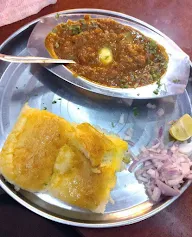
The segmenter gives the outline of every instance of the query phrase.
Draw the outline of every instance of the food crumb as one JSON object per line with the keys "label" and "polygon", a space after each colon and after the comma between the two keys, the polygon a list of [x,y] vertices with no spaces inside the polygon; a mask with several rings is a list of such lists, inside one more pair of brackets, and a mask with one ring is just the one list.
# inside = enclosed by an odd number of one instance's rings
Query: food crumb
{"label": "food crumb", "polygon": [[129,154],[127,155],[123,158],[123,162],[126,164],[129,164],[131,160],[131,158]]}
{"label": "food crumb", "polygon": [[59,43],[57,42],[56,41],[55,46],[56,49],[59,48]]}
{"label": "food crumb", "polygon": [[93,173],[98,174],[102,172],[97,168],[93,168],[91,169]]}
{"label": "food crumb", "polygon": [[139,114],[138,108],[136,106],[135,108],[134,106],[133,111],[134,116],[138,116]]}
{"label": "food crumb", "polygon": [[176,84],[180,82],[180,80],[179,79],[175,79],[174,78],[173,83],[177,83]]}
{"label": "food crumb", "polygon": [[156,95],[158,95],[159,91],[158,89],[157,89],[152,92]]}
{"label": "food crumb", "polygon": [[120,117],[119,122],[120,124],[124,124],[125,123],[124,114],[122,113]]}
{"label": "food crumb", "polygon": [[161,108],[159,108],[157,112],[157,115],[160,117],[164,115],[165,111]]}
{"label": "food crumb", "polygon": [[56,13],[55,18],[56,19],[58,20],[60,16],[60,14],[58,13]]}
{"label": "food crumb", "polygon": [[177,120],[172,120],[168,122],[168,125],[173,125],[176,121]]}
{"label": "food crumb", "polygon": [[110,195],[109,201],[113,206],[115,203],[115,202]]}
{"label": "food crumb", "polygon": [[112,123],[111,121],[111,125],[114,129],[115,125],[113,122]]}

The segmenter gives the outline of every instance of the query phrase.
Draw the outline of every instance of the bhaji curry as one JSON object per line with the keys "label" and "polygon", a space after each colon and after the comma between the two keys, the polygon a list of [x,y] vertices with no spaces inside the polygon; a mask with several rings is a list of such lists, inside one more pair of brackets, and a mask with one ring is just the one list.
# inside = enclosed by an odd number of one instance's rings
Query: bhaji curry
{"label": "bhaji curry", "polygon": [[48,34],[45,40],[45,45],[50,54],[53,58],[70,59],[75,61],[75,64],[68,64],[67,68],[71,70],[74,75],[83,77],[92,82],[109,87],[126,88],[135,88],[151,84],[155,82],[159,82],[163,74],[166,72],[168,60],[168,56],[164,48],[155,41],[145,36],[141,33],[133,28],[119,23],[110,18],[96,19],[91,18],[87,14],[83,19],[76,21],[67,20],[67,23],[62,23],[56,26],[51,33]]}

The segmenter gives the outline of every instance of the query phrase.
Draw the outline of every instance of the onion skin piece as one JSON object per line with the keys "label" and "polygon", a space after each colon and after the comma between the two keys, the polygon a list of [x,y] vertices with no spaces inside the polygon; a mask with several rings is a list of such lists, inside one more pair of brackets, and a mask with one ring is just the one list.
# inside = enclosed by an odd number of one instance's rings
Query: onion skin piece
{"label": "onion skin piece", "polygon": [[167,185],[159,180],[156,180],[156,183],[157,185],[160,189],[164,195],[169,196],[176,196],[180,194],[180,191],[178,190],[176,190]]}

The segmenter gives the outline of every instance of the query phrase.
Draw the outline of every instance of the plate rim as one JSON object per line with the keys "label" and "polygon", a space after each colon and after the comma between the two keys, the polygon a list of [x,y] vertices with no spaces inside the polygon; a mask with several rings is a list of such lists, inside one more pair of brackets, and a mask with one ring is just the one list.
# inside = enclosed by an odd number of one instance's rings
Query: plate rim
{"label": "plate rim", "polygon": [[[136,223],[149,218],[150,217],[158,213],[172,203],[184,193],[190,185],[192,181],[187,181],[184,187],[182,187],[180,195],[172,198],[168,200],[163,204],[155,209],[139,217],[137,217],[127,220],[120,221],[116,223],[115,222],[109,223],[90,224],[88,223],[79,223],[75,221],[71,221],[58,217],[54,216],[43,211],[34,206],[28,202],[24,200],[15,193],[6,185],[6,181],[1,180],[0,178],[0,185],[5,192],[15,200],[23,206],[30,210],[31,211],[45,218],[59,223],[71,225],[71,226],[91,228],[106,228],[117,227]],[[60,11],[57,13],[75,13],[91,11],[97,11],[100,13],[109,13],[116,14],[120,16],[128,17],[132,20],[136,20],[141,23],[143,23],[147,26],[153,30],[154,30],[167,39],[172,41],[173,42],[169,37],[149,24],[136,18],[123,13],[108,10],[91,8],[81,8],[77,9],[72,9]],[[55,14],[58,12],[53,12],[55,13],[48,14],[39,18],[36,19],[28,23],[21,27],[10,35],[0,46],[0,51],[13,39],[28,28],[39,21],[44,17],[50,16]],[[190,101],[190,99],[188,93],[186,95],[189,101]],[[184,52],[182,49],[181,50]]]}

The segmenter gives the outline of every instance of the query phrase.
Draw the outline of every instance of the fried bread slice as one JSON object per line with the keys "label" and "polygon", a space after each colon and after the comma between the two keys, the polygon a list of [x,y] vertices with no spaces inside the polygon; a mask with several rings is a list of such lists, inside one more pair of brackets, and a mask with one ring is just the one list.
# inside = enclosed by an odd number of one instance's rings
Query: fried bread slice
{"label": "fried bread slice", "polygon": [[45,110],[41,111],[37,109],[30,108],[29,106],[25,105],[12,131],[9,135],[4,145],[0,154],[0,171],[8,181],[26,190],[33,191],[38,191],[43,190],[45,186],[49,181],[51,177],[55,160],[60,148],[66,143],[68,138],[64,135],[71,132],[74,128],[67,121]]}
{"label": "fried bread slice", "polygon": [[12,131],[9,135],[0,154],[0,171],[5,178],[11,183],[23,189],[33,192],[47,190],[52,196],[56,197],[69,204],[82,208],[86,208],[92,211],[103,213],[106,205],[110,197],[110,191],[114,188],[116,181],[116,172],[119,171],[124,154],[127,149],[127,143],[114,135],[106,135],[89,124],[85,123],[77,125],[72,124],[61,118],[47,111],[30,108],[29,106],[25,105]]}
{"label": "fried bread slice", "polygon": [[110,191],[114,188],[116,181],[116,177],[115,172],[112,166],[103,167],[98,170],[94,170],[89,160],[79,151],[74,147],[66,145],[61,148],[55,163],[54,170],[48,189],[51,194],[56,197],[67,203],[74,205],[81,208],[85,208],[95,212],[103,213],[106,205],[110,197]]}

